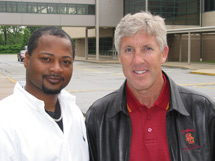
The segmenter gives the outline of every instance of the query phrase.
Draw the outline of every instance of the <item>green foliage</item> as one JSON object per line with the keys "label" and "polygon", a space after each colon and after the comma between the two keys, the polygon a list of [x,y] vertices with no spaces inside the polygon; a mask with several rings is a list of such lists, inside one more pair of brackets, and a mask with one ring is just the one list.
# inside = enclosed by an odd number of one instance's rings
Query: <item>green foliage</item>
{"label": "green foliage", "polygon": [[0,26],[0,54],[5,53],[17,53],[21,50],[22,50],[24,46],[28,44],[28,41],[31,34],[35,29],[40,28],[38,27],[33,27],[15,26]]}
{"label": "green foliage", "polygon": [[0,45],[0,54],[3,54],[1,53],[5,54],[6,52],[6,54],[11,53],[20,53],[18,52],[22,49],[22,45],[20,44],[17,44],[13,45]]}
{"label": "green foliage", "polygon": [[12,44],[20,44],[22,43],[22,39],[23,31],[24,28],[20,26],[0,26],[0,31],[1,35],[3,38],[3,43],[0,43],[5,45]]}
{"label": "green foliage", "polygon": [[0,26],[0,54],[3,53],[17,53],[21,50],[22,50],[24,46],[28,44],[28,41],[31,34],[37,29],[41,27],[41,26],[5,26]]}
{"label": "green foliage", "polygon": [[41,26],[27,26],[26,28],[31,32],[29,33],[33,33],[36,29],[41,28]]}
{"label": "green foliage", "polygon": [[3,34],[0,33],[0,45],[3,45],[4,43]]}
{"label": "green foliage", "polygon": [[23,47],[28,44],[28,41],[31,34],[30,30],[27,28],[24,29],[23,40],[22,45]]}

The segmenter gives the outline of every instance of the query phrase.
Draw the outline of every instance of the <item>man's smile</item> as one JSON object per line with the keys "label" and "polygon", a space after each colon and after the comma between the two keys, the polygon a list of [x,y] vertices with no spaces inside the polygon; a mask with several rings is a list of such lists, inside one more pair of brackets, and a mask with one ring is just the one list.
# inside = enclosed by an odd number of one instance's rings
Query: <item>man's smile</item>
{"label": "man's smile", "polygon": [[64,81],[64,78],[62,76],[56,75],[44,75],[43,78],[48,82],[51,84],[57,84],[61,82],[62,81]]}

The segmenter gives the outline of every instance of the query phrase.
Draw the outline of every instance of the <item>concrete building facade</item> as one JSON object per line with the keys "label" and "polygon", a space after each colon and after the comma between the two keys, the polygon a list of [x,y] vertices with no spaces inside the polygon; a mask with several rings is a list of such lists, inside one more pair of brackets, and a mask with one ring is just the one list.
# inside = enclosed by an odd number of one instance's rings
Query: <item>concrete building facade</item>
{"label": "concrete building facade", "polygon": [[[113,38],[115,27],[123,16],[128,13],[132,14],[141,11],[149,11],[154,14],[157,14],[165,18],[168,31],[168,43],[170,50],[168,61],[215,61],[215,53],[213,49],[215,41],[215,18],[215,0],[45,0],[5,0],[0,2],[0,25],[44,26],[48,26],[52,25],[56,26],[60,26],[74,38],[76,42],[76,50],[77,56],[85,57],[86,60],[89,55],[94,55],[98,60],[100,56],[115,56],[115,52],[113,42]],[[200,28],[199,32],[192,33],[191,31],[196,28]],[[187,29],[187,32],[177,32],[181,29]],[[210,26],[213,30],[207,31],[206,28]],[[204,28],[204,32],[200,30]]]}

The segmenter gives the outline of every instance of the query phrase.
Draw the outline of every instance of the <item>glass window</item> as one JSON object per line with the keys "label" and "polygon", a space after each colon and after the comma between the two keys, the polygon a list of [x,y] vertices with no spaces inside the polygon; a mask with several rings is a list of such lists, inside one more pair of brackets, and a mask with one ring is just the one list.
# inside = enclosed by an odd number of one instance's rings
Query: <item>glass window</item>
{"label": "glass window", "polygon": [[[165,18],[165,21],[167,25],[175,25],[199,25],[199,20],[200,10],[199,12],[200,5],[199,0],[149,0],[148,5],[148,10],[153,13],[151,14],[156,14],[160,15]],[[145,3],[145,0],[138,0],[140,1],[134,0],[124,0],[124,14],[131,13],[135,13],[145,9],[144,7]],[[191,18],[187,18],[191,16],[193,18],[191,22]],[[208,1],[215,1],[215,0],[205,0]],[[142,4],[140,4],[141,1]]]}
{"label": "glass window", "polygon": [[57,14],[57,4],[48,4],[48,13],[55,14]]}
{"label": "glass window", "polygon": [[[114,52],[113,49],[113,38],[109,37],[101,37],[103,38],[99,38],[99,51],[100,55],[107,55],[112,56],[113,52]],[[89,54],[94,55],[96,54],[96,39],[94,38],[89,38],[88,41],[88,50]]]}
{"label": "glass window", "polygon": [[77,5],[77,14],[86,14],[86,12],[85,5]]}
{"label": "glass window", "polygon": [[41,3],[39,3],[38,6],[38,13],[41,13],[46,14],[47,12],[47,8],[48,8],[47,4]]}
{"label": "glass window", "polygon": [[147,3],[151,6],[162,6],[162,2],[160,1],[150,1]]}
{"label": "glass window", "polygon": [[6,12],[6,2],[0,2],[0,12]]}
{"label": "glass window", "polygon": [[37,4],[33,3],[29,3],[28,6],[28,12],[31,13],[37,13]]}
{"label": "glass window", "polygon": [[145,9],[145,0],[124,0],[124,14],[132,13],[131,14],[141,11],[144,11]]}
{"label": "glass window", "polygon": [[58,13],[61,14],[66,14],[67,13],[67,9],[66,4],[58,4]]}
{"label": "glass window", "polygon": [[28,12],[27,11],[27,3],[17,3],[17,12],[22,13]]}
{"label": "glass window", "polygon": [[31,13],[50,14],[85,14],[94,15],[95,13],[95,5],[79,4],[73,4],[47,3],[26,2],[16,2],[4,1],[0,1],[0,12],[4,12],[25,13]]}
{"label": "glass window", "polygon": [[17,12],[16,9],[16,2],[7,2],[7,12]]}
{"label": "glass window", "polygon": [[70,14],[76,14],[76,5],[67,5],[67,13]]}
{"label": "glass window", "polygon": [[94,15],[95,13],[95,5],[88,5],[88,14],[90,15]]}

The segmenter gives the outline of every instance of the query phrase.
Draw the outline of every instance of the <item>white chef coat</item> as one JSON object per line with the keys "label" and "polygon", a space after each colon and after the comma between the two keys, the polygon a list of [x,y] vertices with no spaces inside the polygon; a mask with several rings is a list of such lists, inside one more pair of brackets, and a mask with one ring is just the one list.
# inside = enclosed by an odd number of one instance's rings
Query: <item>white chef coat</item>
{"label": "white chef coat", "polygon": [[1,101],[0,102],[0,161],[89,161],[89,156],[88,145],[84,120],[84,118],[80,110],[75,103],[75,97],[64,90],[61,91],[58,98],[60,105],[62,108],[64,133],[59,127],[55,121],[45,112],[44,102],[38,99],[23,89],[25,82],[20,82],[15,84],[14,93]]}

